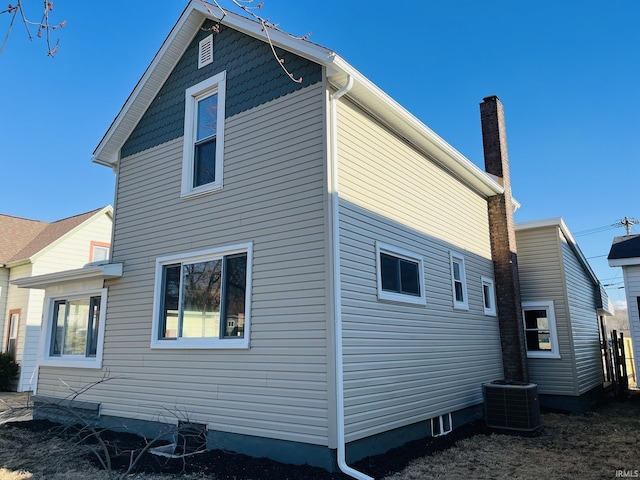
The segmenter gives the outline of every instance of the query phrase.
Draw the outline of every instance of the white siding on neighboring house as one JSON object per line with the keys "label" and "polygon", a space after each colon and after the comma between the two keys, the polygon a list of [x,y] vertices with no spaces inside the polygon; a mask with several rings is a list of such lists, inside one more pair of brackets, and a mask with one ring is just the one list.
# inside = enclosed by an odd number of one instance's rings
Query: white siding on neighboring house
{"label": "white siding on neighboring house", "polygon": [[[124,263],[124,274],[121,280],[106,282],[109,288],[103,365],[105,371],[41,368],[39,394],[65,395],[60,378],[76,387],[100,378],[106,370],[112,379],[87,392],[83,399],[101,401],[101,414],[157,421],[177,422],[179,415],[187,415],[192,422],[206,422],[214,430],[326,445],[334,420],[329,395],[334,380],[327,375],[327,364],[331,362],[331,340],[327,333],[326,192],[324,117],[324,87],[320,83],[228,118],[225,124],[224,185],[220,192],[181,200],[180,190],[183,144],[182,137],[121,160],[119,168],[113,260]],[[156,257],[253,242],[250,350],[150,350]]]}
{"label": "white siding on neighboring house", "polygon": [[[12,310],[20,310],[20,322],[17,335],[16,360],[23,366],[23,354],[25,350],[25,339],[27,331],[27,320],[31,314],[30,307],[37,307],[38,298],[40,302],[40,312],[43,296],[43,292],[39,290],[21,289],[14,285],[9,285],[9,298],[7,304],[7,313]],[[18,266],[11,269],[9,281],[19,278],[30,276],[32,267],[31,263],[26,265]],[[6,327],[7,323],[7,319],[5,319],[5,325],[4,336],[2,341],[6,343],[7,335]],[[22,386],[21,382],[18,387]],[[27,362],[28,366],[31,363]]]}
{"label": "white siding on neighboring house", "polygon": [[577,395],[573,357],[573,341],[569,321],[569,302],[565,285],[565,276],[563,264],[563,253],[559,238],[559,229],[557,226],[522,230],[516,230],[518,254],[518,262],[522,301],[554,301],[554,306],[560,358],[528,358],[530,381],[536,383],[540,394],[567,395]]}
{"label": "white siding on neighboring house", "polygon": [[[342,308],[344,345],[346,436],[351,441],[482,403],[481,383],[503,378],[497,316],[484,316],[481,276],[493,277],[489,235],[487,201],[466,187],[347,100],[340,100],[338,110]],[[404,249],[422,257],[424,264],[426,305],[379,301],[377,297],[376,242]],[[454,310],[450,264],[450,250],[463,254],[465,260],[469,303],[468,311]]]}
{"label": "white siding on neighboring house", "polygon": [[42,253],[37,256],[34,262],[32,276],[80,268],[90,262],[90,249],[92,241],[111,243],[112,221],[108,215],[102,214],[93,217],[80,226],[73,230],[51,246],[44,249]]}
{"label": "white siding on neighboring house", "polygon": [[9,312],[7,308],[7,302],[9,286],[9,269],[0,267],[0,331],[3,336],[0,346],[0,351],[5,351],[6,345],[5,346],[7,331],[7,324]]}
{"label": "white siding on neighboring house", "polygon": [[640,372],[640,314],[638,308],[638,303],[640,296],[640,265],[623,266],[624,282],[625,286],[630,329],[633,341],[634,356],[636,372]]}
{"label": "white siding on neighboring house", "polygon": [[566,239],[560,232],[567,293],[573,342],[575,370],[578,394],[584,393],[604,383],[604,379],[600,346],[599,326],[595,302],[597,289],[599,295],[599,287],[595,286]]}

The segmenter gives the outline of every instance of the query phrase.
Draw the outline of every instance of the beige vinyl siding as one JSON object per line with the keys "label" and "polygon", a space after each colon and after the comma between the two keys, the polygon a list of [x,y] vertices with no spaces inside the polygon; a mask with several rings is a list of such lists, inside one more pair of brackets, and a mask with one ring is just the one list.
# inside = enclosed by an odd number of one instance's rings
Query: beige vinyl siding
{"label": "beige vinyl siding", "polygon": [[[481,383],[502,378],[502,365],[497,317],[483,315],[481,276],[493,277],[489,238],[487,202],[416,151],[348,101],[340,100],[338,110],[340,211],[341,286],[344,347],[346,438],[351,441],[482,403]],[[407,250],[424,258],[426,306],[377,300],[376,259],[375,247],[376,241]],[[453,302],[449,253],[452,249],[464,255],[466,267],[469,311],[453,310]]]}
{"label": "beige vinyl siding", "polygon": [[522,301],[553,301],[559,347],[560,359],[548,358],[528,358],[530,380],[538,385],[538,391],[542,394],[565,395],[577,395],[575,376],[573,365],[573,349],[569,319],[568,301],[566,293],[562,251],[559,240],[559,229],[555,226],[516,231],[518,254],[518,262]]}
{"label": "beige vinyl siding", "polygon": [[574,357],[578,394],[584,393],[604,382],[598,319],[596,308],[596,293],[600,293],[598,286],[594,285],[592,279],[587,273],[562,233],[560,238],[563,256],[572,335],[573,339]]}
{"label": "beige vinyl siding", "polygon": [[638,297],[640,297],[640,265],[622,267],[625,284],[628,315],[634,351],[633,356],[635,364],[636,372],[640,372],[640,314],[638,308]]}
{"label": "beige vinyl siding", "polygon": [[[224,189],[215,193],[187,199],[180,199],[180,179],[182,163],[182,138],[121,160],[117,194],[114,262],[124,262],[124,276],[109,283],[103,371],[91,372],[54,368],[43,369],[40,379],[40,393],[62,395],[59,377],[77,386],[100,377],[106,372],[113,379],[88,392],[84,399],[101,401],[101,414],[175,423],[180,415],[188,415],[192,421],[206,423],[214,430],[328,445],[331,419],[328,394],[333,381],[326,369],[331,361],[327,331],[326,193],[324,115],[324,86],[318,84],[227,119],[225,126]],[[253,242],[250,350],[150,350],[155,266],[156,257]]]}
{"label": "beige vinyl siding", "polygon": [[91,241],[106,243],[111,243],[112,225],[111,217],[105,213],[93,217],[66,235],[52,246],[47,248],[34,259],[33,275],[38,275],[67,270],[81,268],[90,261],[90,247]]}

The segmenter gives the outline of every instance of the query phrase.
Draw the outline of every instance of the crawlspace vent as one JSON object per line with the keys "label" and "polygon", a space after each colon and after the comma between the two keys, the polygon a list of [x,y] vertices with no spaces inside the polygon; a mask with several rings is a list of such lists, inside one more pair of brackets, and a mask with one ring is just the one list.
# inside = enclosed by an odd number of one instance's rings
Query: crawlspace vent
{"label": "crawlspace vent", "polygon": [[199,42],[199,47],[198,68],[201,68],[213,62],[213,35],[209,35],[209,36]]}
{"label": "crawlspace vent", "polygon": [[531,432],[541,428],[540,412],[537,385],[530,383],[496,381],[489,383],[483,384],[483,392],[485,403],[485,418],[487,426],[493,428]]}

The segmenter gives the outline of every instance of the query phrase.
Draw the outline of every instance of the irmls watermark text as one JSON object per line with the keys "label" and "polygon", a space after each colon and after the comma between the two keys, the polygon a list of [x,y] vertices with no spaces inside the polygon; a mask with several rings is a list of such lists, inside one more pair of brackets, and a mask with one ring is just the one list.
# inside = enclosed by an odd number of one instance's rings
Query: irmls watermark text
{"label": "irmls watermark text", "polygon": [[624,470],[616,470],[615,473],[615,477],[618,478],[640,478],[640,470],[626,470],[622,469]]}

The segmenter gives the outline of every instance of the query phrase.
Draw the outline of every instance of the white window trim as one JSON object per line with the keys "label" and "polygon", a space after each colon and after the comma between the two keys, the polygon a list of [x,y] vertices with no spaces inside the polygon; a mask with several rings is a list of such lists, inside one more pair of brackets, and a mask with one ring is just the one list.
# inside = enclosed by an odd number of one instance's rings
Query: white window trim
{"label": "white window trim", "polygon": [[[102,368],[102,360],[103,354],[107,299],[108,288],[99,288],[101,289],[81,290],[62,292],[45,296],[43,318],[45,319],[45,323],[41,332],[40,342],[39,365],[45,366],[96,369]],[[101,295],[98,335],[96,353],[96,357],[88,357],[79,355],[57,356],[50,356],[51,343],[53,331],[53,310],[54,302],[60,300],[85,300],[91,297]]]}
{"label": "white window trim", "polygon": [[[404,303],[425,305],[426,301],[423,257],[413,252],[378,242],[376,242],[375,249],[377,277],[377,295],[379,300],[383,300]],[[380,259],[380,253],[384,253],[418,263],[420,296],[416,296],[393,292],[386,291],[382,289],[382,275]]]}
{"label": "white window trim", "polygon": [[[481,277],[482,293],[482,298],[483,304],[484,314],[490,316],[497,316],[496,303],[495,283],[493,278],[483,276]],[[487,309],[484,294],[484,287],[487,286],[489,290],[490,296],[490,303],[492,307]]]}
{"label": "white window trim", "polygon": [[[219,190],[223,188],[223,171],[225,104],[226,80],[226,70],[187,89],[185,93],[185,111],[183,157],[181,191],[181,197],[191,197]],[[194,154],[194,145],[196,136],[197,120],[197,102],[202,99],[213,94],[217,94],[216,155],[215,172],[216,180],[209,184],[193,187]]]}
{"label": "white window trim", "polygon": [[[451,281],[453,305],[453,309],[467,310],[469,309],[468,302],[468,297],[467,280],[465,260],[463,255],[454,251],[450,251],[450,263]],[[461,302],[456,300],[454,271],[454,261],[460,264],[461,281],[463,293],[463,301]]]}
{"label": "white window trim", "polygon": [[531,351],[527,350],[527,358],[547,358],[560,359],[556,322],[555,317],[554,302],[550,300],[548,301],[526,301],[522,302],[523,314],[523,327],[525,331],[525,348],[526,346],[526,323],[524,319],[524,314],[525,310],[546,310],[548,317],[550,334],[550,338],[552,346],[552,350],[547,352],[543,351]]}
{"label": "white window trim", "polygon": [[[193,252],[172,255],[156,258],[156,266],[152,326],[151,349],[248,349],[250,345],[251,307],[252,275],[252,265],[253,247],[252,243],[241,244]],[[247,253],[247,268],[245,310],[245,334],[243,338],[192,338],[160,339],[160,308],[162,291],[163,271],[163,266],[172,264],[181,261],[195,262],[208,260],[238,253]]]}

